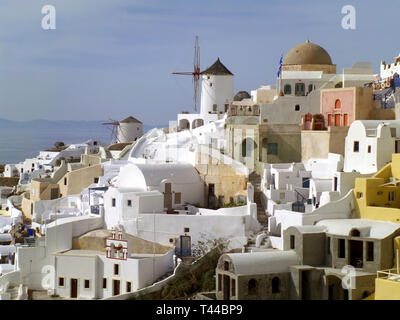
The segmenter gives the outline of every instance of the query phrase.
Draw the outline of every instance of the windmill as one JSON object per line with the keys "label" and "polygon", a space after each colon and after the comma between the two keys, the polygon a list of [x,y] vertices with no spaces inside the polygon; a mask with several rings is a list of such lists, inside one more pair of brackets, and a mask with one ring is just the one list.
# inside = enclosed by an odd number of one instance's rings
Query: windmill
{"label": "windmill", "polygon": [[193,98],[194,102],[194,108],[197,112],[197,108],[199,96],[199,90],[200,70],[200,48],[198,44],[198,36],[195,37],[194,56],[194,68],[193,72],[174,72],[171,74],[180,75],[190,75],[192,76],[192,80],[194,87],[194,94]]}
{"label": "windmill", "polygon": [[107,128],[111,131],[111,143],[118,142],[118,128],[120,124],[119,121],[114,120],[109,117],[109,122],[103,123],[101,124],[104,125],[111,126],[111,128]]}

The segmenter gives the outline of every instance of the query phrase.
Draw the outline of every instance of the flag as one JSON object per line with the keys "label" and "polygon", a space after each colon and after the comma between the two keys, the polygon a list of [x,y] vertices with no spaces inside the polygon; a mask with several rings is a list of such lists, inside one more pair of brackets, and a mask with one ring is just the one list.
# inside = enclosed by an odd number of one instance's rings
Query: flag
{"label": "flag", "polygon": [[277,76],[279,79],[281,72],[283,60],[283,54],[282,54],[280,59],[278,73],[277,71]]}

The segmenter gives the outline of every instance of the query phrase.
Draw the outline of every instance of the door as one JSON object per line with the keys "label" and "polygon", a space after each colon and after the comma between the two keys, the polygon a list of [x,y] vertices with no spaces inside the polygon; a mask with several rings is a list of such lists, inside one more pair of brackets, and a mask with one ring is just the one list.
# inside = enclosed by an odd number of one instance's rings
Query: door
{"label": "door", "polygon": [[71,284],[70,289],[71,289],[70,296],[72,298],[77,298],[78,294],[78,280],[73,278],[71,278],[70,283]]}
{"label": "door", "polygon": [[341,115],[339,114],[335,114],[335,126],[340,126]]}
{"label": "door", "polygon": [[348,114],[344,114],[344,126],[348,126]]}
{"label": "door", "polygon": [[350,265],[354,266],[356,268],[362,268],[363,266],[363,241],[354,240],[350,240]]}
{"label": "door", "polygon": [[189,236],[180,236],[181,252],[181,256],[191,256],[191,237]]}
{"label": "door", "polygon": [[223,294],[223,300],[230,300],[230,294],[231,290],[230,285],[230,277],[227,275],[223,275]]}
{"label": "door", "polygon": [[113,296],[121,294],[120,293],[120,280],[115,280],[114,278],[113,283]]}
{"label": "door", "polygon": [[301,299],[304,300],[311,300],[312,298],[312,291],[313,289],[311,275],[312,275],[312,271],[310,270],[305,270],[301,272]]}
{"label": "door", "polygon": [[172,196],[171,187],[171,183],[165,183],[164,201],[164,208],[168,210],[168,211],[172,209]]}

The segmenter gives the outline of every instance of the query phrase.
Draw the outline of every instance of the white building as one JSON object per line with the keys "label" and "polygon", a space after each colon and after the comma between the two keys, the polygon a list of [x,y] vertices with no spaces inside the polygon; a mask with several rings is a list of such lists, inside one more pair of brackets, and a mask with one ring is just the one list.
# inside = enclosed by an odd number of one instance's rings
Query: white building
{"label": "white building", "polygon": [[400,121],[396,120],[358,120],[353,122],[349,129],[345,142],[345,153],[344,172],[356,171],[365,174],[371,174],[377,172],[388,163],[391,162],[392,154],[400,152]]}
{"label": "white building", "polygon": [[56,281],[55,292],[63,297],[85,299],[100,299],[136,291],[152,284],[161,276],[168,272],[173,270],[173,249],[163,254],[158,253],[150,254],[132,254],[131,250],[131,239],[125,236],[121,230],[111,230],[111,237],[106,238],[106,246],[105,251],[93,250],[69,250],[62,252],[56,253],[56,262],[55,266],[56,274]]}

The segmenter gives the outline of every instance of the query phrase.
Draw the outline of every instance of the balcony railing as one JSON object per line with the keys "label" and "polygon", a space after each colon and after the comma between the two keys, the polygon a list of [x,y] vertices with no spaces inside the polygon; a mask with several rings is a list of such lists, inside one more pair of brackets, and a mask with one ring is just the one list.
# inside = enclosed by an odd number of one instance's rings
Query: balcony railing
{"label": "balcony railing", "polygon": [[397,272],[397,269],[387,269],[389,270],[385,270],[377,271],[377,278],[385,279],[393,281],[400,282],[400,273]]}
{"label": "balcony railing", "polygon": [[175,247],[175,255],[179,257],[187,257],[192,255],[192,250],[190,249],[183,248],[179,248]]}

